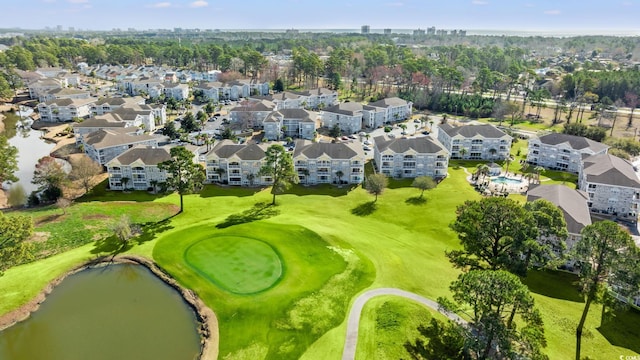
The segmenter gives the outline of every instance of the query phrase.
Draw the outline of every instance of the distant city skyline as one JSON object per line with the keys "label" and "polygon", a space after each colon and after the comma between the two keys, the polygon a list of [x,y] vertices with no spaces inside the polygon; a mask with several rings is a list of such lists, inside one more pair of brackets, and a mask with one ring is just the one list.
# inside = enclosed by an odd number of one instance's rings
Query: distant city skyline
{"label": "distant city skyline", "polygon": [[306,0],[281,0],[272,2],[261,0],[246,0],[241,2],[209,0],[0,0],[0,7],[5,15],[0,27],[5,28],[40,29],[47,27],[54,29],[60,24],[64,29],[105,30],[134,28],[138,30],[183,28],[188,29],[301,29],[353,29],[359,31],[361,25],[368,25],[373,29],[425,29],[432,26],[441,29],[490,30],[503,30],[517,32],[581,34],[609,34],[640,35],[640,23],[636,20],[640,10],[640,0],[595,1],[591,0],[446,0],[437,1],[415,0],[325,0],[321,2]]}

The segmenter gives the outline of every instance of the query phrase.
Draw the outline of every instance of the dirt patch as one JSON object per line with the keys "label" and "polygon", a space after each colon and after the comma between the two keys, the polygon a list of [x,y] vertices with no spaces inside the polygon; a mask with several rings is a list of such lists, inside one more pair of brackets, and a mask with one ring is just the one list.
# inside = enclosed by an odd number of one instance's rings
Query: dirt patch
{"label": "dirt patch", "polygon": [[48,232],[34,232],[31,237],[30,236],[27,240],[27,242],[46,242],[50,236],[50,233]]}
{"label": "dirt patch", "polygon": [[57,222],[62,221],[63,214],[53,214],[41,217],[40,217],[34,220],[34,223],[35,227],[39,226],[46,223]]}
{"label": "dirt patch", "polygon": [[79,266],[71,270],[50,282],[37,296],[27,303],[19,308],[0,317],[0,331],[28,318],[32,312],[37,311],[41,303],[45,301],[47,295],[68,276],[88,268],[99,266],[103,266],[115,263],[133,263],[145,266],[168,285],[180,292],[185,302],[195,311],[199,324],[199,332],[201,335],[201,349],[200,360],[212,360],[217,359],[219,350],[219,336],[218,321],[214,312],[208,307],[204,303],[194,292],[181,286],[169,275],[165,272],[152,261],[142,257],[127,255],[113,257],[104,257],[94,260]]}
{"label": "dirt patch", "polygon": [[84,220],[103,220],[110,219],[111,217],[107,215],[103,214],[92,214],[90,215],[85,215],[81,218]]}

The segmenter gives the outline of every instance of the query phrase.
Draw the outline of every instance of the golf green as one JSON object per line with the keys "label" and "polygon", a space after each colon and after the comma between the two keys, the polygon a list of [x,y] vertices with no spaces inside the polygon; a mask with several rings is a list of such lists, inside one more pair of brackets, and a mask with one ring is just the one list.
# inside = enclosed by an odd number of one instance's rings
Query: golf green
{"label": "golf green", "polygon": [[283,266],[280,256],[270,245],[262,241],[245,237],[231,236],[217,236],[199,241],[188,247],[184,254],[185,262],[197,272],[225,290],[237,294],[254,294],[270,288],[278,282],[283,272]]}

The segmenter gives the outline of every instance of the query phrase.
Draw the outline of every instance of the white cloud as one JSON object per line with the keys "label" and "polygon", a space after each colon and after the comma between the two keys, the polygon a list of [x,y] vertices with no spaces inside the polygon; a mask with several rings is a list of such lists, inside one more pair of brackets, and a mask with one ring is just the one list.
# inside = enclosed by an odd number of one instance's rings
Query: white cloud
{"label": "white cloud", "polygon": [[171,3],[169,2],[158,2],[160,3],[156,3],[147,5],[148,8],[166,8],[171,7]]}
{"label": "white cloud", "polygon": [[561,11],[556,9],[552,10],[548,10],[544,11],[544,14],[549,15],[560,15],[561,13]]}
{"label": "white cloud", "polygon": [[488,1],[480,0],[473,0],[470,2],[474,5],[487,5],[488,3]]}
{"label": "white cloud", "polygon": [[203,0],[199,0],[192,2],[189,6],[193,8],[207,7],[208,6],[208,2]]}

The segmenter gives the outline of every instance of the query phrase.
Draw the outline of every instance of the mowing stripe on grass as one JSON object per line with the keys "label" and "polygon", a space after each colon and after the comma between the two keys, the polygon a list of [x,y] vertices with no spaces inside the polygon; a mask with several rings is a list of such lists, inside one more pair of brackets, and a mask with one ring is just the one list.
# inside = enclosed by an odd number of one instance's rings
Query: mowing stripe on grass
{"label": "mowing stripe on grass", "polygon": [[247,295],[261,292],[271,288],[276,285],[283,275],[283,262],[276,250],[266,242],[247,237],[220,235],[198,241],[188,247],[185,251],[183,256],[187,264],[194,270],[222,289],[235,294]]}

